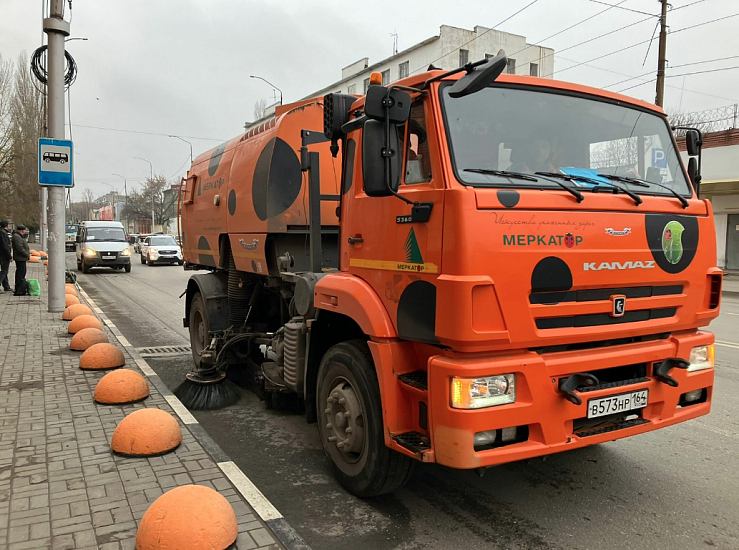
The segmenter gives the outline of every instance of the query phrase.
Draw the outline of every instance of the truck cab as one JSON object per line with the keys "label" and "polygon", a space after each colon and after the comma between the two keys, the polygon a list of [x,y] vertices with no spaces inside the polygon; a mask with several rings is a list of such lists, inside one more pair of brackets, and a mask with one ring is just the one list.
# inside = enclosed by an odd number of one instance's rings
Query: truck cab
{"label": "truck cab", "polygon": [[[210,270],[210,276],[195,275],[188,286],[185,325],[189,326],[196,365],[212,354],[209,345],[227,346],[235,326],[265,344],[264,356],[253,358],[264,376],[265,392],[293,392],[304,400],[309,421],[315,419],[331,469],[347,490],[364,497],[391,491],[407,480],[414,460],[463,469],[478,469],[640,434],[709,413],[713,389],[713,334],[700,329],[718,315],[722,273],[716,266],[715,232],[710,202],[698,197],[700,136],[689,131],[692,161],[684,167],[665,113],[656,106],[605,91],[557,81],[502,74],[505,57],[481,61],[451,72],[431,71],[385,86],[372,83],[365,97],[330,95],[323,98],[323,136],[316,136],[310,105],[285,106],[275,120],[196,159],[187,182],[183,215],[185,259],[189,268]],[[294,164],[306,177],[291,173],[288,149],[302,153]],[[277,139],[288,145],[276,170]]]}

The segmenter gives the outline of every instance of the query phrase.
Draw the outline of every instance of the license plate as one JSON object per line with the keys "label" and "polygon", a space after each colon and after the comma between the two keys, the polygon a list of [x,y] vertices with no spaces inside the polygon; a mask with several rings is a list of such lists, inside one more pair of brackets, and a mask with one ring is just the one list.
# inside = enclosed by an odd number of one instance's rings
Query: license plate
{"label": "license plate", "polygon": [[588,418],[594,418],[646,407],[648,400],[648,390],[640,390],[634,392],[590,400],[588,402]]}
{"label": "license plate", "polygon": [[102,259],[107,260],[113,260],[117,257],[110,255],[106,256],[102,256]]}

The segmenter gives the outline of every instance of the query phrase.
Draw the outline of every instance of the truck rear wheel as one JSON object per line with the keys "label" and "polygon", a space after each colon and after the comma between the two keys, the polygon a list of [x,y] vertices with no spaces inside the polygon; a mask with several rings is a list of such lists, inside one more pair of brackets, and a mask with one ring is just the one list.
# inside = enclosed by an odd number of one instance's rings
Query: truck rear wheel
{"label": "truck rear wheel", "polygon": [[343,487],[356,496],[369,497],[390,493],[407,482],[411,475],[415,461],[388,448],[385,444],[380,391],[372,358],[366,343],[360,340],[353,340],[335,345],[329,349],[322,359],[317,378],[317,404],[319,435],[333,473]]}
{"label": "truck rear wheel", "polygon": [[189,324],[189,331],[192,355],[196,368],[200,368],[200,360],[202,352],[208,344],[209,323],[208,322],[207,311],[202,296],[199,292],[194,294],[190,307]]}

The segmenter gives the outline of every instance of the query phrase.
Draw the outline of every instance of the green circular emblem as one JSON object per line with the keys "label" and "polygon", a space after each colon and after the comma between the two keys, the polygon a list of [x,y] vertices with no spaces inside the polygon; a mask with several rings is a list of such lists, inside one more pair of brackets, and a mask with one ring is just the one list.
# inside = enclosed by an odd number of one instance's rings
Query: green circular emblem
{"label": "green circular emblem", "polygon": [[682,235],[684,230],[683,225],[676,221],[669,221],[666,225],[662,233],[662,248],[668,262],[674,265],[679,262],[683,255]]}

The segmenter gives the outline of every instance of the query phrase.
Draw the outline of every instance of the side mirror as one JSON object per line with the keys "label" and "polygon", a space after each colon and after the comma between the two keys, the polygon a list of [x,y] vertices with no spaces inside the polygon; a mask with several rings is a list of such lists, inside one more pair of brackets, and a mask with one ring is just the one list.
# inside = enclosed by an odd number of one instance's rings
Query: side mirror
{"label": "side mirror", "polygon": [[364,186],[364,190],[367,195],[373,197],[381,197],[393,195],[388,186],[397,192],[399,184],[399,178],[401,159],[399,148],[398,130],[396,124],[391,124],[390,131],[390,140],[388,144],[391,172],[390,182],[386,182],[385,159],[383,152],[385,145],[385,126],[383,122],[372,119],[365,121],[362,142],[362,162]]}
{"label": "side mirror", "polygon": [[369,86],[366,96],[364,110],[367,117],[374,120],[385,121],[386,112],[391,123],[397,124],[401,124],[406,122],[410,115],[411,95],[403,90],[391,89],[388,94],[388,89],[383,86]]}
{"label": "side mirror", "polygon": [[699,196],[699,191],[701,178],[698,167],[698,163],[695,157],[690,157],[688,163],[688,174],[693,186],[697,196]]}
{"label": "side mirror", "polygon": [[487,87],[495,81],[506,68],[507,64],[507,57],[504,55],[497,55],[476,66],[464,76],[456,82],[452,86],[449,90],[450,97],[455,98],[463,97],[477,92]]}
{"label": "side mirror", "polygon": [[76,237],[76,242],[78,243],[82,243],[83,241],[83,239],[81,234],[77,234]]}
{"label": "side mirror", "polygon": [[700,149],[702,145],[702,141],[698,132],[694,130],[688,130],[685,136],[686,148],[689,156],[696,156],[700,154]]}

